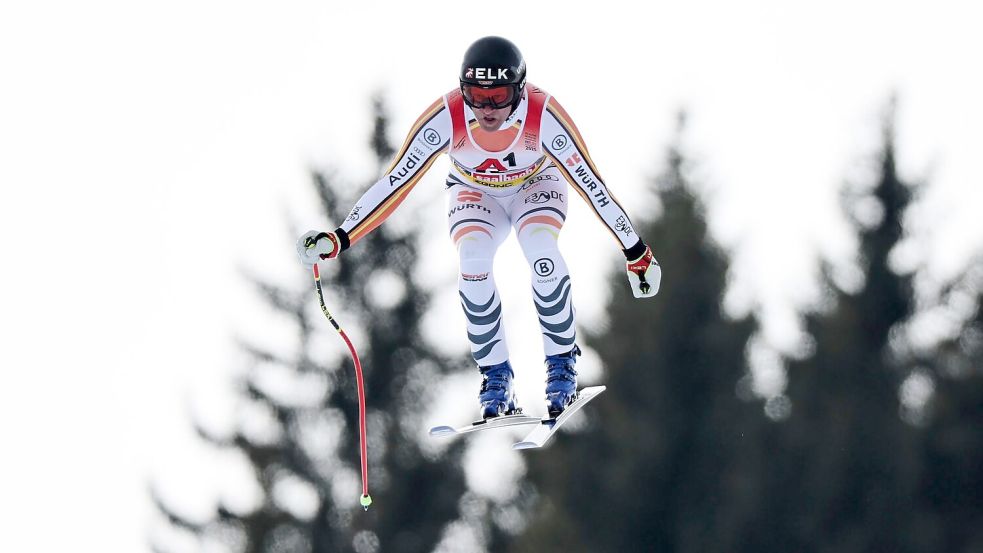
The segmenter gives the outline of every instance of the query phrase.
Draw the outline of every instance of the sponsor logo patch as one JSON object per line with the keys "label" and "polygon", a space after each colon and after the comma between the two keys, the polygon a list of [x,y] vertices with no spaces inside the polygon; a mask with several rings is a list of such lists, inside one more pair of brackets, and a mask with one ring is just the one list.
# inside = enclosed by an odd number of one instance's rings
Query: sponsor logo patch
{"label": "sponsor logo patch", "polygon": [[448,218],[461,211],[468,210],[476,209],[483,212],[490,214],[491,210],[479,204],[473,203],[463,203],[451,209],[448,213]]}
{"label": "sponsor logo patch", "polygon": [[531,194],[525,198],[524,203],[541,204],[546,203],[554,199],[563,202],[564,200],[563,194],[555,191],[544,191]]}
{"label": "sponsor logo patch", "polygon": [[577,166],[574,173],[580,178],[580,180],[584,185],[583,189],[592,193],[593,196],[596,200],[597,205],[602,208],[610,203],[610,201],[601,185],[600,187],[597,182],[592,178],[582,166]]}
{"label": "sponsor logo patch", "polygon": [[470,202],[475,202],[480,201],[482,197],[482,193],[480,191],[472,190],[463,190],[458,193],[457,198],[458,201],[463,203]]}
{"label": "sponsor logo patch", "polygon": [[623,233],[627,236],[633,235],[633,230],[627,220],[625,216],[619,216],[616,221],[616,230]]}
{"label": "sponsor logo patch", "polygon": [[488,158],[474,169],[474,173],[483,173],[492,171],[496,173],[506,172],[507,168],[498,160],[494,158]]}
{"label": "sponsor logo patch", "polygon": [[474,68],[468,67],[465,72],[465,78],[481,80],[498,80],[509,79],[508,68],[488,68],[482,67]]}
{"label": "sponsor logo patch", "polygon": [[504,188],[519,185],[527,178],[535,173],[540,169],[546,158],[543,156],[533,164],[523,169],[509,170],[496,159],[487,159],[479,168],[471,169],[465,166],[454,158],[451,159],[456,168],[464,175],[477,184],[495,188]]}
{"label": "sponsor logo patch", "polygon": [[406,157],[404,163],[397,169],[392,172],[389,177],[390,185],[393,186],[397,184],[409,175],[413,169],[420,165],[422,157],[414,153],[409,153]]}
{"label": "sponsor logo patch", "polygon": [[541,183],[545,181],[549,181],[558,182],[559,179],[555,176],[551,174],[541,174],[535,176],[531,178],[522,186],[521,190],[528,190]]}
{"label": "sponsor logo patch", "polygon": [[545,277],[550,276],[553,272],[555,268],[554,262],[548,258],[541,258],[536,260],[534,264],[534,269],[537,274],[541,277]]}
{"label": "sponsor logo patch", "polygon": [[426,128],[423,133],[424,140],[429,144],[435,146],[439,145],[441,141],[441,137],[437,131],[431,128]]}

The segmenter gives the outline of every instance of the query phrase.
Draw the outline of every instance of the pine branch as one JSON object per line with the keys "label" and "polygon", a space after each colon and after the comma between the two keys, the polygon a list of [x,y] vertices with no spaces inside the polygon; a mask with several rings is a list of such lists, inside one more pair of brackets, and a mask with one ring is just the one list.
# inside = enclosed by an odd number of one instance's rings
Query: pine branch
{"label": "pine branch", "polygon": [[151,498],[156,508],[169,522],[173,526],[190,532],[200,537],[207,527],[209,522],[195,522],[180,514],[169,506],[166,503],[155,489],[151,487],[150,492]]}
{"label": "pine branch", "polygon": [[286,359],[266,349],[246,342],[240,339],[237,344],[250,358],[259,363],[274,364],[284,366],[290,366],[292,363]]}
{"label": "pine branch", "polygon": [[208,430],[196,419],[193,423],[196,434],[204,441],[218,448],[225,449],[234,447],[234,439],[232,436],[226,437],[222,437]]}
{"label": "pine branch", "polygon": [[302,294],[288,290],[252,274],[245,269],[241,269],[242,277],[250,283],[260,294],[267,302],[270,306],[277,310],[292,314],[303,313],[304,307],[309,300],[309,293],[306,289]]}

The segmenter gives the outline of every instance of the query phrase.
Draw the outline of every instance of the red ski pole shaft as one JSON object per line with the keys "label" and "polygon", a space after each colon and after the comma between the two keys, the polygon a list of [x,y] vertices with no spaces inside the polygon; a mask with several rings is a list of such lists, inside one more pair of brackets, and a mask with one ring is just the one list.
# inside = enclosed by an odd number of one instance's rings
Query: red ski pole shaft
{"label": "red ski pole shaft", "polygon": [[362,495],[360,499],[360,504],[367,511],[372,502],[368,487],[367,447],[366,442],[366,415],[365,398],[362,366],[355,348],[348,336],[338,323],[332,316],[326,307],[317,262],[313,266],[313,273],[317,294],[322,311],[347,345],[354,362],[358,396],[359,418],[359,433],[361,468],[362,486]]}

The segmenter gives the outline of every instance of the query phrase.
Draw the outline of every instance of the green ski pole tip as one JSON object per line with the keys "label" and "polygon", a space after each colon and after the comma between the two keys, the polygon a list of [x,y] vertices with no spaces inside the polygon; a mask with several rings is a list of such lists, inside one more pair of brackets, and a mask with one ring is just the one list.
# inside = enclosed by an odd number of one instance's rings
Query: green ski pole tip
{"label": "green ski pole tip", "polygon": [[367,495],[362,495],[360,498],[360,503],[363,508],[367,511],[372,502],[371,496]]}

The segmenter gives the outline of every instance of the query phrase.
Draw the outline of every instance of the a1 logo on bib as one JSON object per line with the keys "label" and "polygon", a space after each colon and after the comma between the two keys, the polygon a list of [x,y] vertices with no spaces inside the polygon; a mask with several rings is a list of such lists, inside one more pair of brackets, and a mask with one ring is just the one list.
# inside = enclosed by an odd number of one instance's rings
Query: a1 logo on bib
{"label": "a1 logo on bib", "polygon": [[481,164],[474,169],[475,172],[479,172],[483,173],[488,172],[504,172],[508,169],[498,160],[494,158],[488,158]]}
{"label": "a1 logo on bib", "polygon": [[[495,158],[489,158],[473,169],[477,173],[503,173],[508,170],[502,162]],[[513,168],[516,167],[515,153],[513,152],[502,158],[502,161],[507,162],[509,166]]]}
{"label": "a1 logo on bib", "polygon": [[552,274],[555,268],[554,262],[548,258],[541,258],[536,260],[534,265],[534,269],[539,276],[544,277],[548,276]]}

